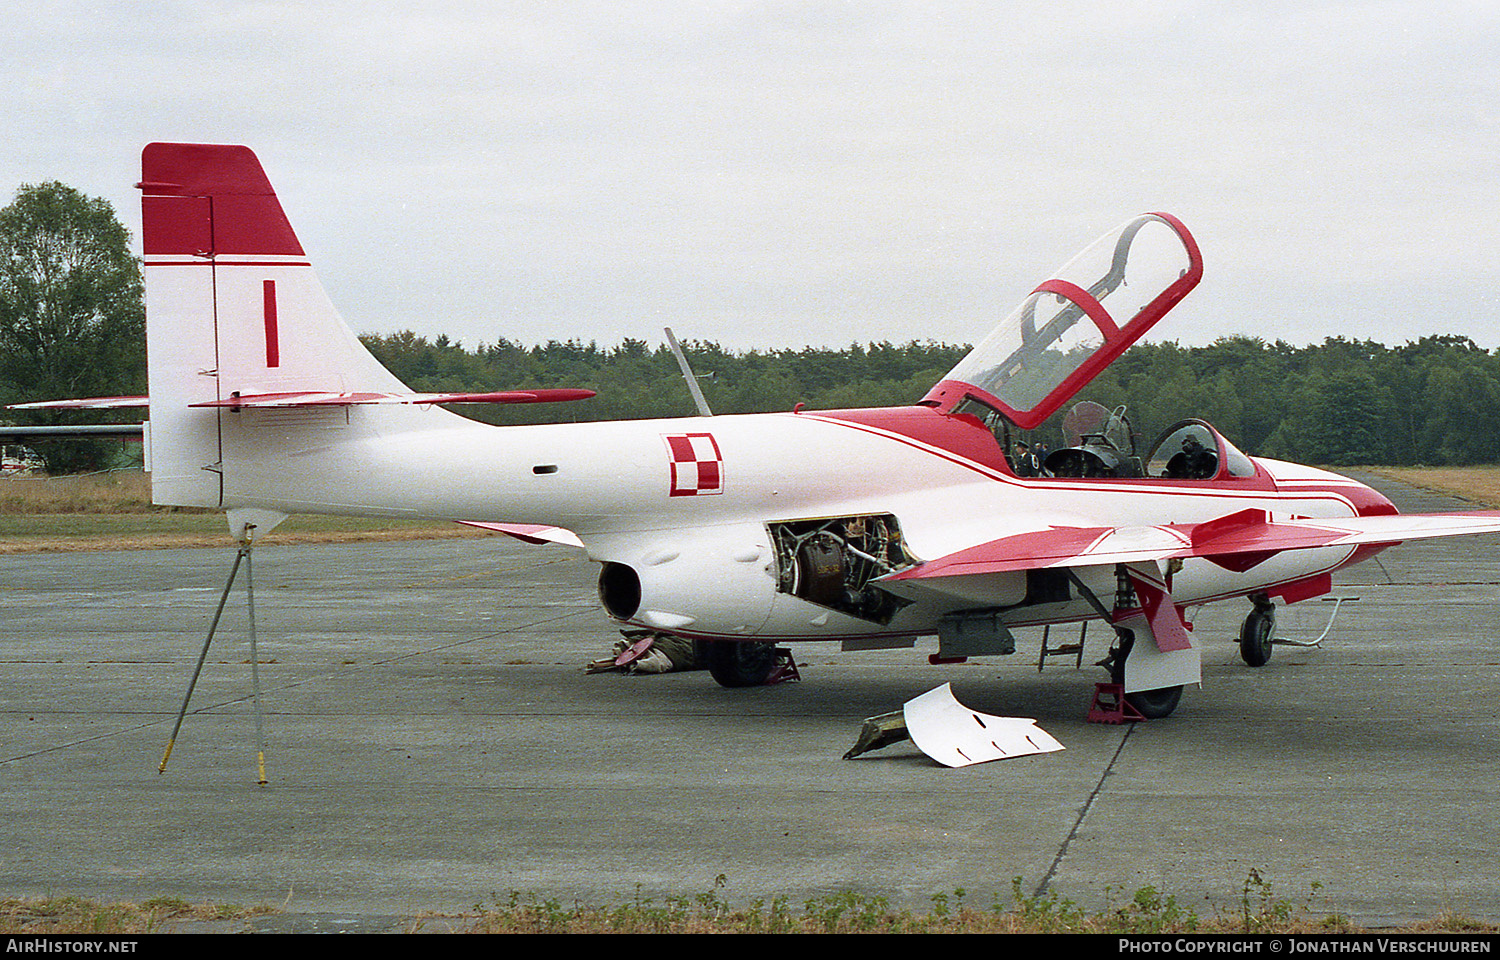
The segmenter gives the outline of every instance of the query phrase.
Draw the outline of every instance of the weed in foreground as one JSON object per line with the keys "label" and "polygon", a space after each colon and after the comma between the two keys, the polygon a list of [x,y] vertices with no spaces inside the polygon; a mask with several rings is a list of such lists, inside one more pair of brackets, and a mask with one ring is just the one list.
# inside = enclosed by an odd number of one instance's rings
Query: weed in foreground
{"label": "weed in foreground", "polygon": [[[649,897],[638,886],[633,897],[618,906],[601,907],[516,891],[459,915],[426,914],[406,925],[413,933],[441,920],[444,931],[487,933],[1091,933],[1120,934],[1209,933],[1367,933],[1342,915],[1316,911],[1322,884],[1313,883],[1309,895],[1298,903],[1277,895],[1261,870],[1251,869],[1241,884],[1238,904],[1213,906],[1206,918],[1149,884],[1126,896],[1124,888],[1106,887],[1106,907],[1094,913],[1053,891],[1027,896],[1020,876],[1012,879],[1008,898],[995,893],[988,910],[973,908],[963,887],[931,895],[926,913],[892,908],[887,898],[849,890],[802,900],[799,910],[785,895],[759,896],[738,907],[725,896],[728,878],[720,873],[707,891],[691,896]],[[170,932],[191,921],[241,919],[275,911],[267,906],[248,910],[234,905],[190,904],[173,897],[158,897],[135,904],[103,904],[76,897],[0,899],[0,932],[78,934]],[[1500,927],[1448,910],[1431,920],[1387,932],[1500,932]]]}
{"label": "weed in foreground", "polygon": [[[926,913],[893,909],[886,898],[849,891],[805,899],[799,912],[785,896],[757,897],[739,909],[723,896],[728,878],[719,874],[710,890],[695,897],[670,897],[659,901],[640,895],[618,908],[564,907],[556,900],[516,893],[492,907],[475,907],[473,932],[666,933],[1095,933],[1118,934],[1209,933],[1354,933],[1363,931],[1340,914],[1318,915],[1314,908],[1322,885],[1314,882],[1308,897],[1299,903],[1278,896],[1260,870],[1251,870],[1243,881],[1238,905],[1215,907],[1206,919],[1175,897],[1148,884],[1123,897],[1124,889],[1107,888],[1107,907],[1095,914],[1055,892],[1027,896],[1020,877],[1013,878],[1008,899],[996,894],[988,911],[970,908],[964,888],[933,894]],[[1499,928],[1451,913],[1409,928],[1405,932],[1440,931],[1494,932]]]}

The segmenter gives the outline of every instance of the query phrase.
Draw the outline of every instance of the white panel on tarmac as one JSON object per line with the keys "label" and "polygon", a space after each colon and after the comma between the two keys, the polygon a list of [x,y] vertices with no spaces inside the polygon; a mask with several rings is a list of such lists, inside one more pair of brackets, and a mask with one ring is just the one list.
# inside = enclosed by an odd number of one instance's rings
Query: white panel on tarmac
{"label": "white panel on tarmac", "polygon": [[903,712],[909,735],[918,748],[938,762],[952,768],[987,761],[1062,750],[1064,746],[1029,718],[1004,718],[977,713],[959,703],[951,692],[951,684],[945,684],[903,704]]}

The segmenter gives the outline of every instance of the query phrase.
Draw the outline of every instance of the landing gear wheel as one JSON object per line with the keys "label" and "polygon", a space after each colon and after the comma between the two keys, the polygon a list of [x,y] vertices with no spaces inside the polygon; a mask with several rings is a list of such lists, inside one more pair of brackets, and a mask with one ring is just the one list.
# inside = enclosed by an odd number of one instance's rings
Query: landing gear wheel
{"label": "landing gear wheel", "polygon": [[[1124,694],[1124,699],[1146,720],[1162,719],[1171,715],[1180,703],[1183,687],[1179,685]],[[1112,683],[1120,685],[1123,691],[1125,664],[1134,642],[1134,636],[1130,631],[1120,630],[1115,647],[1111,649],[1107,662]]]}
{"label": "landing gear wheel", "polygon": [[1147,720],[1161,719],[1171,715],[1179,704],[1183,689],[1181,685],[1137,692],[1125,695],[1125,699]]}
{"label": "landing gear wheel", "polygon": [[776,645],[772,643],[725,641],[699,641],[698,655],[715,681],[724,688],[758,686],[766,683],[777,663]]}
{"label": "landing gear wheel", "polygon": [[1258,605],[1245,619],[1241,628],[1239,641],[1241,656],[1245,663],[1253,668],[1265,665],[1270,659],[1272,654],[1272,642],[1275,625],[1275,607],[1271,605]]}

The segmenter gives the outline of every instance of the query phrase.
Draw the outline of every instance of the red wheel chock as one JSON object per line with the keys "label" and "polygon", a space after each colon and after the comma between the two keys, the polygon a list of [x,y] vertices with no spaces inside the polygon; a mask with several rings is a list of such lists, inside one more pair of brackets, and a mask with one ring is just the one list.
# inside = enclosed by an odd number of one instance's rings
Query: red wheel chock
{"label": "red wheel chock", "polygon": [[789,681],[800,681],[800,673],[790,648],[780,647],[775,649],[776,663],[763,685],[771,685]]}
{"label": "red wheel chock", "polygon": [[1129,722],[1140,722],[1146,719],[1137,709],[1126,700],[1122,684],[1108,683],[1097,683],[1092,705],[1086,720],[1092,723],[1119,724]]}

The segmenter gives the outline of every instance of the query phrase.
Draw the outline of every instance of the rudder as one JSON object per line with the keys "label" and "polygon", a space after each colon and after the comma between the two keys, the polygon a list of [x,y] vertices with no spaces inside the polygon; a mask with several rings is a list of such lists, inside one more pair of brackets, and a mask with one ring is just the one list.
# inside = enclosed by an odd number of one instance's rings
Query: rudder
{"label": "rudder", "polygon": [[236,498],[225,478],[226,463],[264,451],[247,448],[234,411],[192,406],[253,394],[302,391],[405,391],[405,387],[367,352],[330,303],[256,156],[246,146],[152,143],[142,152],[142,235],[145,264],[153,500],[159,504],[223,507]]}

